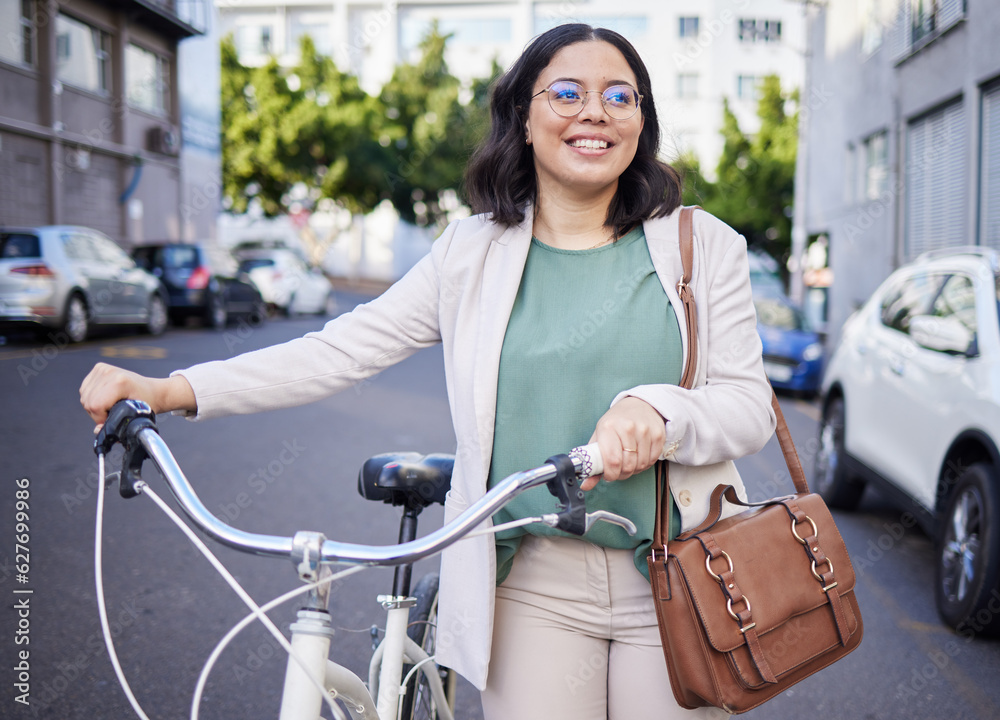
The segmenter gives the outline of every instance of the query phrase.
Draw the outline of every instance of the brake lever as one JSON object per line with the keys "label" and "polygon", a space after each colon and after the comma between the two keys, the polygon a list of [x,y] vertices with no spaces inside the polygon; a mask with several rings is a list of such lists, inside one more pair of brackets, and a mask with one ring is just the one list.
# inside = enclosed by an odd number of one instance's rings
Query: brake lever
{"label": "brake lever", "polygon": [[557,474],[547,484],[549,491],[557,499],[558,517],[556,527],[561,530],[581,537],[586,531],[586,517],[585,498],[580,486],[573,461],[567,454],[552,456],[546,462],[554,466]]}
{"label": "brake lever", "polygon": [[622,527],[629,536],[634,536],[637,531],[636,525],[629,519],[611,512],[604,510],[598,510],[586,514],[586,530],[589,531],[593,525],[600,521],[604,521]]}
{"label": "brake lever", "polygon": [[[622,527],[629,536],[634,536],[637,532],[637,527],[632,521],[624,517],[605,510],[599,510],[589,513],[585,513],[583,527],[585,532],[589,531],[597,522],[604,521]],[[558,513],[547,513],[533,519],[533,521],[543,523],[550,527],[559,528],[560,516]]]}
{"label": "brake lever", "polygon": [[113,406],[103,426],[94,441],[94,451],[99,455],[107,455],[114,444],[121,443],[125,450],[122,460],[122,470],[103,479],[105,483],[118,481],[120,495],[126,499],[139,495],[138,484],[141,480],[142,465],[148,454],[138,440],[138,434],[142,429],[151,428],[156,431],[155,415],[147,403],[135,400],[121,400]]}

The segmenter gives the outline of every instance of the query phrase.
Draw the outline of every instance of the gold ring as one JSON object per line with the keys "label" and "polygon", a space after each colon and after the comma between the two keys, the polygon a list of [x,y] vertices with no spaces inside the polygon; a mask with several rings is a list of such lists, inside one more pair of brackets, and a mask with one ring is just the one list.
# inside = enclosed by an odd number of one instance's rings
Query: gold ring
{"label": "gold ring", "polygon": [[637,449],[633,448],[623,448],[623,452],[637,452]]}

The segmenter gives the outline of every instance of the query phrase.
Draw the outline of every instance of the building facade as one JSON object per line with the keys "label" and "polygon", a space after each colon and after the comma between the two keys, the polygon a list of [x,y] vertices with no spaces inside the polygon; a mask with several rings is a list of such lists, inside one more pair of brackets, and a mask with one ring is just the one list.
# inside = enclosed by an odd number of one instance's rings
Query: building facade
{"label": "building facade", "polygon": [[754,133],[759,125],[756,115],[757,84],[764,75],[777,73],[786,89],[802,85],[804,21],[801,5],[787,0],[676,0],[652,3],[647,0],[456,0],[440,2],[421,0],[241,0],[237,3],[217,0],[222,33],[232,33],[243,63],[260,64],[273,54],[284,64],[294,64],[301,35],[311,36],[319,50],[358,76],[367,91],[375,94],[390,77],[397,63],[419,58],[419,44],[435,20],[443,33],[451,33],[447,59],[451,72],[465,81],[489,75],[494,57],[503,68],[511,63],[533,36],[560,23],[578,21],[619,31],[634,44],[649,68],[664,136],[663,155],[670,160],[688,151],[700,159],[703,172],[712,177],[721,149],[722,100],[727,97],[745,132]]}
{"label": "building facade", "polygon": [[807,118],[796,198],[803,236],[826,242],[832,279],[829,295],[829,328],[833,334],[893,269],[927,251],[950,246],[983,245],[1000,248],[1000,45],[1000,5],[988,0],[834,0],[810,13],[807,91],[814,101]]}
{"label": "building facade", "polygon": [[[212,134],[211,108],[191,117],[184,112],[181,97],[182,40],[202,35],[210,19],[211,6],[200,0],[0,0],[0,225],[78,224],[98,229],[126,247],[144,240],[213,235],[219,200],[218,121],[214,124],[216,136],[185,144],[185,135]],[[214,142],[215,160],[203,161],[196,154],[211,156]],[[185,181],[187,173],[199,177],[195,182]],[[216,93],[213,113],[219,114]]]}

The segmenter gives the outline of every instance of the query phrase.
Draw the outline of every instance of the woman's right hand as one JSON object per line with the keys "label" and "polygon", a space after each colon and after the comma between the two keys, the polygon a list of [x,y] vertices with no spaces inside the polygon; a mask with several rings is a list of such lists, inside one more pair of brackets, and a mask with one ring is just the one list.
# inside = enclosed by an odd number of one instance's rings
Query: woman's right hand
{"label": "woman's right hand", "polygon": [[80,389],[80,397],[82,406],[99,427],[103,424],[111,407],[118,401],[124,399],[140,400],[149,404],[154,413],[182,410],[196,411],[197,407],[195,395],[190,385],[183,376],[177,375],[163,379],[151,378],[104,363],[98,363],[83,380]]}

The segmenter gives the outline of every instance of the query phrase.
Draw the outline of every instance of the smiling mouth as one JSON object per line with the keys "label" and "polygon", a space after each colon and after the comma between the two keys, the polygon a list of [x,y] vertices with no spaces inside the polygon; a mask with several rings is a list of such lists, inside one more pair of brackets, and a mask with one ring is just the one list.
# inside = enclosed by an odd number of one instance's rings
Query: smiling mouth
{"label": "smiling mouth", "polygon": [[571,147],[579,148],[598,149],[605,149],[609,147],[608,141],[581,139],[568,142]]}

